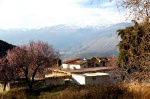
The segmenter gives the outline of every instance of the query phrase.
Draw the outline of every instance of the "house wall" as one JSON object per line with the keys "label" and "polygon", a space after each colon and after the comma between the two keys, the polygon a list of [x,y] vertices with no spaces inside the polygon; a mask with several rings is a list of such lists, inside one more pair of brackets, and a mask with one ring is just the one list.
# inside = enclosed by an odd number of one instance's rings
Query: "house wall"
{"label": "house wall", "polygon": [[100,76],[87,76],[85,79],[85,84],[98,84],[109,83],[110,81],[109,75],[104,75]]}
{"label": "house wall", "polygon": [[95,76],[85,76],[81,74],[72,74],[72,79],[73,83],[80,84],[78,85],[92,84],[97,84],[110,83],[110,79],[109,75]]}
{"label": "house wall", "polygon": [[109,62],[108,58],[99,58],[101,59],[94,57],[92,58],[88,60],[87,59],[87,63],[88,67],[100,67],[109,66],[111,64],[108,64]]}
{"label": "house wall", "polygon": [[85,76],[82,75],[72,74],[72,82],[80,85],[85,85]]}
{"label": "house wall", "polygon": [[70,69],[81,69],[82,67],[83,66],[79,65],[70,64]]}
{"label": "house wall", "polygon": [[62,64],[62,66],[64,69],[68,69],[69,68],[69,64]]}
{"label": "house wall", "polygon": [[86,64],[79,65],[71,64],[70,65],[70,69],[80,69],[88,67],[87,66]]}

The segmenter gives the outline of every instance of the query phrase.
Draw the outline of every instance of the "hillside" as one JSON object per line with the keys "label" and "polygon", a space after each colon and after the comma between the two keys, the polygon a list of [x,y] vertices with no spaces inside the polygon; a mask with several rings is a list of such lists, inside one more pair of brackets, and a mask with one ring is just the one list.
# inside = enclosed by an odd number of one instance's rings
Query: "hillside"
{"label": "hillside", "polygon": [[63,54],[62,54],[64,59],[65,59],[73,57],[80,57],[82,58],[87,57],[91,57],[95,56],[102,57],[117,56],[118,55],[117,44],[119,43],[120,39],[117,35],[116,31],[119,29],[124,28],[127,26],[133,25],[130,23],[118,23],[120,24],[116,24],[106,28],[99,31],[99,33],[94,34],[86,38],[86,37],[84,38],[80,41],[76,42],[73,44],[68,45],[61,49],[62,52],[63,50]]}
{"label": "hillside", "polygon": [[0,57],[1,57],[6,54],[6,53],[8,50],[13,48],[15,46],[13,45],[12,45],[4,41],[0,40]]}

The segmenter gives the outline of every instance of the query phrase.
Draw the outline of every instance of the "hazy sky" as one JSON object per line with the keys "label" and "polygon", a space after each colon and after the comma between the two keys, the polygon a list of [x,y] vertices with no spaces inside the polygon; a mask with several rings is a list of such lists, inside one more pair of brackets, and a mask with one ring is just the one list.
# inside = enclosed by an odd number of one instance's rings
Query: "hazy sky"
{"label": "hazy sky", "polygon": [[98,4],[96,3],[90,4],[92,0],[0,0],[0,29],[13,28],[30,28],[43,27],[56,25],[63,24],[75,24],[79,26],[94,25],[104,25],[113,24],[125,21],[124,17],[125,13],[123,12],[119,12],[115,6],[115,2],[109,3],[108,1],[103,3]]}

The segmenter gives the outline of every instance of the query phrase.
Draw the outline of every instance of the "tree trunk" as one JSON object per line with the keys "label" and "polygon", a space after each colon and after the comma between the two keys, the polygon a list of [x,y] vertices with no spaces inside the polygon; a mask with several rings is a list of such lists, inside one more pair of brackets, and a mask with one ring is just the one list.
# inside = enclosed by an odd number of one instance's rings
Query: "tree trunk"
{"label": "tree trunk", "polygon": [[30,81],[30,84],[28,84],[29,89],[32,90],[33,89],[33,85]]}
{"label": "tree trunk", "polygon": [[3,92],[4,90],[5,92],[6,88],[7,82],[4,82]]}
{"label": "tree trunk", "polygon": [[39,64],[35,70],[34,70],[31,80],[30,87],[33,88],[34,80],[35,76],[40,65]]}
{"label": "tree trunk", "polygon": [[32,90],[32,84],[29,78],[27,77],[26,76],[26,81],[29,89]]}
{"label": "tree trunk", "polygon": [[29,89],[32,90],[32,82],[31,82],[29,77],[28,76],[28,68],[26,68],[25,72],[24,70],[25,76],[25,78]]}

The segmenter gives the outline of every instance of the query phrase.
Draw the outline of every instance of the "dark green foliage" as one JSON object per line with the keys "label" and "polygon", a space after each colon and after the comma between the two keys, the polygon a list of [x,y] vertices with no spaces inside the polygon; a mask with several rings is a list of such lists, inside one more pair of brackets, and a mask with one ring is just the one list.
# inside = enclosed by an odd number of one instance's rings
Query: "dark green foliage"
{"label": "dark green foliage", "polygon": [[7,42],[0,40],[0,57],[4,56],[5,54],[6,56],[6,52],[14,47],[15,47],[15,46],[7,43]]}
{"label": "dark green foliage", "polygon": [[[121,68],[123,71],[125,76],[130,79],[138,81],[148,80],[150,75],[150,24],[148,19],[146,19],[145,22],[141,23],[140,24],[133,20],[134,26],[128,27],[124,28],[126,29],[121,29],[117,31],[119,37],[120,36],[122,40],[123,41],[120,41],[118,45],[119,49],[119,55],[118,59],[119,67],[123,67]],[[129,71],[131,72],[126,72]]]}

